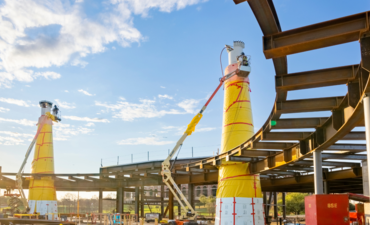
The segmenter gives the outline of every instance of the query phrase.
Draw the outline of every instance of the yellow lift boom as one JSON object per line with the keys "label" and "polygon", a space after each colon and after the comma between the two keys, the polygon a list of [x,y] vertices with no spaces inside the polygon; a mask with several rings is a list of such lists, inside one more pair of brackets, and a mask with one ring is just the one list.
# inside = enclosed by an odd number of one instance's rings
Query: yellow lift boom
{"label": "yellow lift boom", "polygon": [[186,138],[191,135],[194,131],[196,126],[202,117],[204,112],[208,105],[220,88],[224,82],[226,80],[235,75],[239,73],[239,69],[228,74],[221,78],[218,86],[206,103],[197,115],[195,115],[191,122],[188,125],[186,130],[182,136],[178,141],[173,149],[169,155],[162,163],[162,175],[163,181],[167,186],[183,209],[187,209],[187,214],[179,219],[183,219],[196,220],[197,214],[193,207],[190,204],[177,185],[173,179],[171,175],[170,161],[172,158],[179,150]]}

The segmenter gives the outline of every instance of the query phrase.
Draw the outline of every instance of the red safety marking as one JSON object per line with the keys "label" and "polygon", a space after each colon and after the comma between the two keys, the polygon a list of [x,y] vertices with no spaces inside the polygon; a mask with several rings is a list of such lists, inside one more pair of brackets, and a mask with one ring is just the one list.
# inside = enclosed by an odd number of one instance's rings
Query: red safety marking
{"label": "red safety marking", "polygon": [[42,157],[40,158],[35,159],[31,162],[34,163],[36,161],[38,161],[40,159],[52,158],[54,157]]}
{"label": "red safety marking", "polygon": [[235,211],[236,201],[234,196],[233,209],[233,214],[232,214],[234,218],[233,219],[233,224],[235,225],[235,215],[237,215]]}
{"label": "red safety marking", "polygon": [[239,100],[241,94],[243,90],[243,86],[236,85],[239,83],[248,83],[249,85],[249,82],[245,81],[240,81],[238,82],[237,82],[230,84],[226,87],[226,89],[231,86],[236,86],[238,90],[239,88],[240,90],[240,92],[239,92],[237,97],[235,101],[230,105],[229,106],[225,112],[226,112],[230,109],[232,105],[236,104],[238,102],[251,102],[248,100]]}
{"label": "red safety marking", "polygon": [[226,177],[220,180],[221,181],[228,179],[239,177],[248,176],[254,176],[254,177],[259,175],[249,174],[245,174],[243,175],[239,175],[228,177]]}
{"label": "red safety marking", "polygon": [[51,186],[32,186],[34,187],[30,187],[30,189],[37,188],[50,188],[55,189],[55,187]]}
{"label": "red safety marking", "polygon": [[222,198],[220,198],[220,212],[219,225],[221,225],[221,221],[222,209],[222,205],[223,201],[222,203]]}
{"label": "red safety marking", "polygon": [[[37,160],[43,157],[39,157],[40,153],[40,147],[43,146],[45,144],[54,144],[51,142],[46,142],[44,141],[45,135],[45,133],[53,133],[51,132],[40,132],[40,134],[42,133],[43,135],[42,140],[42,144],[37,144],[36,142],[36,147],[39,147],[37,150],[37,158],[32,161],[32,165],[35,161],[39,161]],[[52,158],[54,157],[49,157]]]}
{"label": "red safety marking", "polygon": [[254,125],[249,123],[243,122],[235,122],[233,123],[232,123],[224,125],[224,127],[231,125],[240,124],[244,124],[252,126]]}
{"label": "red safety marking", "polygon": [[252,211],[253,210],[251,214],[253,217],[253,225],[255,225],[255,214],[254,207],[255,203],[254,202],[254,198],[252,198],[252,204],[251,202],[252,207]]}

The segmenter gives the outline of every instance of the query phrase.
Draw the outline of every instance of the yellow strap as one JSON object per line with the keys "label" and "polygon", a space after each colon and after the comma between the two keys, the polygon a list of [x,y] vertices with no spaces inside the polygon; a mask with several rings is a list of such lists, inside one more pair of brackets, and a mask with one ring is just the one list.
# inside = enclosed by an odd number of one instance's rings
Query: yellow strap
{"label": "yellow strap", "polygon": [[183,133],[186,133],[189,137],[195,130],[195,128],[198,123],[202,117],[203,115],[200,113],[198,113],[192,120],[189,124],[185,132]]}
{"label": "yellow strap", "polygon": [[58,122],[55,117],[55,116],[50,113],[51,112],[47,112],[45,113],[46,117],[50,118],[52,121],[57,122]]}

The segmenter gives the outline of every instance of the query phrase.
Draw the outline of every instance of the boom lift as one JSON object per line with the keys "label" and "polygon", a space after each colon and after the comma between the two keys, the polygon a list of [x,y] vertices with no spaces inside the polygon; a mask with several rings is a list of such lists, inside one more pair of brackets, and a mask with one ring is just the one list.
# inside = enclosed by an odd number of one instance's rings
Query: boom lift
{"label": "boom lift", "polygon": [[[178,225],[190,225],[197,224],[196,221],[197,213],[187,200],[171,176],[172,168],[177,160],[176,156],[175,161],[170,168],[170,161],[174,155],[178,152],[186,138],[192,134],[195,130],[196,126],[202,117],[204,112],[208,105],[220,88],[225,81],[235,75],[241,76],[245,76],[245,71],[240,68],[226,75],[220,79],[220,83],[216,89],[205,104],[197,115],[195,115],[191,122],[188,125],[186,130],[182,136],[178,141],[173,149],[167,158],[163,161],[162,166],[162,177],[163,181],[167,186],[183,209],[187,209],[186,215],[180,216],[179,220],[173,221],[169,221],[169,224]],[[249,75],[250,68],[248,72]]]}

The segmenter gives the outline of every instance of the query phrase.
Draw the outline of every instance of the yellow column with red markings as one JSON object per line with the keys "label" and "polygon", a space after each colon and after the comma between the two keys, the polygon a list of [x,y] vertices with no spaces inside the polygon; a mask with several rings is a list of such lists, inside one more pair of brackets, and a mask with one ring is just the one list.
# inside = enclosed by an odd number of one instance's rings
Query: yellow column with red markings
{"label": "yellow column with red markings", "polygon": [[[234,224],[253,225],[265,225],[264,218],[263,202],[259,175],[250,174],[249,163],[245,162],[222,161],[219,167],[219,175],[216,206],[216,225]],[[221,153],[226,152],[238,146],[254,135],[254,131],[250,95],[250,84],[249,77],[241,77],[234,75],[224,83],[224,104],[223,125],[221,147]],[[243,42],[234,42],[233,50],[229,51],[229,66],[225,69],[225,74],[229,74],[234,71],[240,69],[240,63],[236,62],[236,57],[241,54],[244,44]]]}
{"label": "yellow column with red markings", "polygon": [[[50,111],[52,104],[51,102],[41,101],[40,103],[42,115],[39,119],[38,127],[42,126],[41,130],[36,142],[34,154],[34,158],[32,162],[32,173],[37,174],[54,174],[54,162],[53,139],[52,127],[53,123],[52,119],[48,118],[45,113]],[[28,197],[30,209],[31,209],[30,213],[36,212],[41,214],[39,215],[48,215],[48,218],[51,219],[56,219],[57,214],[55,214],[53,218],[51,213],[57,213],[57,203],[56,192],[53,177],[40,177],[42,178],[31,177],[30,181],[29,190],[29,197]]]}

